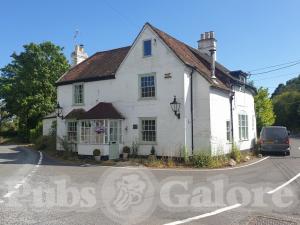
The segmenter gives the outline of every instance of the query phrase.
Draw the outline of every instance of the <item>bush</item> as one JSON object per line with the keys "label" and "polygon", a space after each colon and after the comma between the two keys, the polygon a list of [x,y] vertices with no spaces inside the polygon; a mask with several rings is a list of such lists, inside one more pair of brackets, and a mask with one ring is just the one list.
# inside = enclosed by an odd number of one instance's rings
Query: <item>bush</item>
{"label": "bush", "polygon": [[93,156],[100,156],[101,154],[101,153],[100,149],[94,149],[93,154]]}
{"label": "bush", "polygon": [[185,147],[184,145],[183,150],[184,163],[187,163],[185,164],[189,163],[189,154],[188,150],[186,146]]}
{"label": "bush", "polygon": [[130,151],[130,147],[126,146],[124,146],[123,149],[123,153],[128,153],[129,155]]}
{"label": "bush", "polygon": [[37,126],[33,129],[30,129],[29,140],[32,143],[34,143],[36,139],[38,139],[41,135],[42,137],[42,130],[43,126],[41,122],[39,122]]}
{"label": "bush", "polygon": [[152,154],[150,155],[155,155],[156,152],[154,146],[152,146],[151,149],[150,153]]}
{"label": "bush", "polygon": [[210,153],[202,151],[200,151],[200,152],[193,156],[192,161],[192,163],[195,167],[200,168],[211,167],[213,164],[213,159]]}
{"label": "bush", "polygon": [[233,144],[232,149],[230,153],[230,157],[236,161],[238,163],[240,162],[242,157],[240,149],[235,145],[234,146]]}
{"label": "bush", "polygon": [[56,150],[56,138],[52,136],[41,136],[37,138],[34,143],[35,144],[35,148],[39,150],[52,150],[52,151]]}

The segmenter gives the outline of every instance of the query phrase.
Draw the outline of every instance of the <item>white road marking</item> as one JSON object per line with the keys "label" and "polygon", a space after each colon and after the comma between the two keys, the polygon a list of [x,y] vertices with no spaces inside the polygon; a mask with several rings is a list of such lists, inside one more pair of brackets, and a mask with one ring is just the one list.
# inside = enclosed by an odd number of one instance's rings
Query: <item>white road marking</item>
{"label": "white road marking", "polygon": [[3,196],[3,198],[7,198],[11,197],[15,192],[16,194],[16,191],[11,191],[7,193]]}
{"label": "white road marking", "polygon": [[[9,192],[4,195],[3,198],[8,198],[12,196],[12,195],[16,193],[16,191],[17,190],[25,183],[26,183],[26,180],[34,174],[39,166],[42,164],[43,156],[42,152],[39,151],[40,156],[37,165],[35,165],[35,167],[31,172],[30,174],[29,174],[18,183],[14,186],[14,189],[17,189]],[[3,203],[4,201],[0,199],[0,203]]]}
{"label": "white road marking", "polygon": [[257,161],[246,165],[235,167],[226,168],[208,169],[176,169],[160,168],[142,167],[125,167],[107,166],[100,166],[103,167],[119,169],[139,169],[137,170],[144,169],[150,170],[157,171],[155,170],[162,171],[174,171],[191,172],[208,172],[221,171],[232,170],[236,169],[245,168],[254,165],[263,161],[271,157],[269,156],[266,157],[261,159]]}
{"label": "white road marking", "polygon": [[300,173],[298,174],[292,178],[288,181],[276,188],[266,193],[271,194],[272,194],[284,187],[288,185],[295,180],[300,177]]}
{"label": "white road marking", "polygon": [[169,223],[163,225],[175,225],[187,223],[192,221],[197,220],[208,217],[219,214],[223,212],[231,210],[237,208],[241,206],[241,204],[237,204],[230,206],[219,209],[212,212],[203,214],[198,216],[193,217],[182,220]]}

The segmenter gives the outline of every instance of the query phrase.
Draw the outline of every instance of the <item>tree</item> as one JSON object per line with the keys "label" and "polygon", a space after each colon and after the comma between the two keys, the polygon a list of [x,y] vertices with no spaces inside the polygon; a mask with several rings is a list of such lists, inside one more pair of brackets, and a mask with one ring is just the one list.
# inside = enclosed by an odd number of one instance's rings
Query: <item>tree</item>
{"label": "tree", "polygon": [[276,96],[275,96],[273,100],[274,104],[274,110],[276,114],[276,125],[286,126],[289,129],[293,131],[299,132],[300,130],[300,92],[298,91],[286,91],[281,94]]}
{"label": "tree", "polygon": [[257,94],[254,98],[255,104],[255,108],[257,119],[257,128],[259,132],[263,126],[267,126],[272,125],[275,121],[275,115],[273,109],[273,105],[272,101],[269,97],[268,90],[267,88],[262,88],[262,87],[258,89],[258,93]]}
{"label": "tree", "polygon": [[13,61],[1,69],[0,84],[0,99],[4,99],[7,112],[18,117],[18,128],[21,135],[27,141],[29,137],[29,130],[35,128],[39,121],[41,121],[42,117],[54,110],[56,99],[56,91],[55,82],[69,67],[67,60],[61,51],[64,49],[49,42],[43,42],[45,43],[37,44],[32,43],[23,46],[25,50],[19,54],[14,53],[11,55]]}
{"label": "tree", "polygon": [[3,124],[9,119],[10,119],[11,116],[10,115],[6,110],[5,108],[5,104],[3,100],[0,100],[0,134],[3,129]]}

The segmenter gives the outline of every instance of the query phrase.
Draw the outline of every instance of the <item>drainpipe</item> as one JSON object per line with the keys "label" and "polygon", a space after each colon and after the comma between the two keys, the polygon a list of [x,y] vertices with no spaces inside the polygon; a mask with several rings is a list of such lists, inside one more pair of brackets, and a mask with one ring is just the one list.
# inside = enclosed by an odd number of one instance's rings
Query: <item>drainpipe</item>
{"label": "drainpipe", "polygon": [[193,113],[193,78],[194,68],[192,67],[191,66],[192,70],[190,74],[190,88],[191,86],[190,91],[191,95],[190,96],[190,105],[191,121],[191,140],[192,156],[194,153],[194,123],[193,116],[194,118]]}
{"label": "drainpipe", "polygon": [[230,114],[231,120],[230,118],[231,124],[230,123],[231,127],[231,135],[232,147],[233,149],[234,143],[234,136],[233,121],[233,99],[235,94],[232,90],[229,95],[230,95]]}

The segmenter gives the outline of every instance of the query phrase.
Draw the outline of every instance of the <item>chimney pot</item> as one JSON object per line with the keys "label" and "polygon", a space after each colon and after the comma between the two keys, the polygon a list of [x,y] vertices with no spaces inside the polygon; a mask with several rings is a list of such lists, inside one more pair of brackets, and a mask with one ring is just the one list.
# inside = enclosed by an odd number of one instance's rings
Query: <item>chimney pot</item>
{"label": "chimney pot", "polygon": [[203,33],[201,33],[201,40],[204,40],[205,38],[205,34]]}
{"label": "chimney pot", "polygon": [[84,50],[84,45],[82,44],[78,45],[75,45],[75,48],[74,53],[73,51],[71,55],[72,61],[72,66],[74,66],[80,63],[86,59],[88,58],[88,56],[86,52]]}

